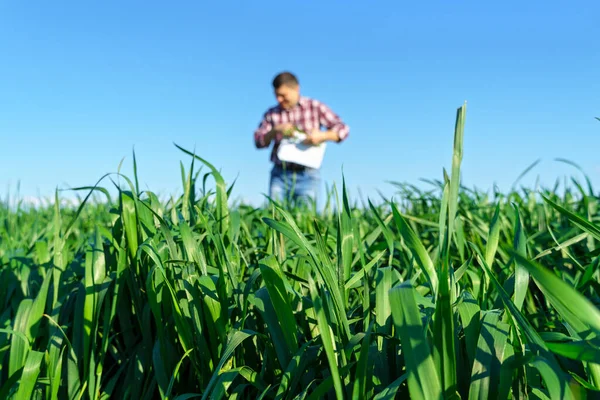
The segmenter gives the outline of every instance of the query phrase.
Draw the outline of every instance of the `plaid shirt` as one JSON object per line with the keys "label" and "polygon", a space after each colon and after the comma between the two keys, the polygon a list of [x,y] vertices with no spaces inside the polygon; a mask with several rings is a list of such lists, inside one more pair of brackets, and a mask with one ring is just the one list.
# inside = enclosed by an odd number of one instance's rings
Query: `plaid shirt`
{"label": "plaid shirt", "polygon": [[[325,129],[334,131],[338,133],[338,143],[346,139],[349,134],[349,128],[328,106],[317,100],[306,97],[300,96],[298,103],[289,110],[284,109],[278,105],[267,110],[263,116],[262,120],[254,133],[255,144],[257,148],[265,148],[269,145],[264,140],[265,135],[277,125],[285,123],[290,123],[295,125],[302,130],[310,134],[313,131],[324,127]],[[282,134],[277,134],[274,141],[274,145],[271,154],[271,161],[280,166],[281,162],[276,155],[282,138]]]}

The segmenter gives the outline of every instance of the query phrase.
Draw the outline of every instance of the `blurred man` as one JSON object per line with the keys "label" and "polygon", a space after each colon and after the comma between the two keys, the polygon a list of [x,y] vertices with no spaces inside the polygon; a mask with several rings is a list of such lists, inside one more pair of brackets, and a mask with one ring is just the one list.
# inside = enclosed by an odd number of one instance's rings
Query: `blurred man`
{"label": "blurred man", "polygon": [[325,104],[317,100],[301,95],[299,81],[292,73],[282,72],[273,79],[272,84],[278,105],[272,107],[266,111],[254,135],[255,144],[258,149],[267,148],[274,142],[271,157],[273,165],[270,175],[269,194],[272,199],[278,201],[307,200],[316,204],[320,185],[320,173],[318,169],[288,162],[283,162],[278,158],[277,154],[282,138],[291,134],[296,130],[306,132],[307,136],[303,143],[307,145],[318,145],[327,141],[339,143],[345,140],[349,134],[349,127]]}

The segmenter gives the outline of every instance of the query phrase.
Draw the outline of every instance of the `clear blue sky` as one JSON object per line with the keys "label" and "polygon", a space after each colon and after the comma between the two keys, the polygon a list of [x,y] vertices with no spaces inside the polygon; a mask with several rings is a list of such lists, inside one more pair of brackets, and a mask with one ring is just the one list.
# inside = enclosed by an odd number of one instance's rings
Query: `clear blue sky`
{"label": "clear blue sky", "polygon": [[131,176],[132,150],[135,146],[141,186],[163,195],[181,192],[180,160],[188,167],[191,159],[174,147],[173,142],[196,151],[221,169],[228,183],[238,177],[234,194],[259,204],[268,187],[269,150],[255,150],[252,135],[264,110],[275,102],[270,85],[272,77],[281,70],[291,70],[300,77],[302,93],[328,103],[352,128],[347,142],[328,146],[322,173],[326,182],[341,182],[342,168],[353,197],[358,198],[357,189],[378,200],[377,188],[387,195],[394,192],[388,181],[404,181],[418,184],[420,178],[442,178],[442,168],[450,165],[456,108],[468,101],[462,181],[468,186],[489,189],[495,184],[505,191],[525,168],[540,157],[542,161],[523,183],[533,183],[537,177],[548,186],[558,177],[580,176],[573,168],[552,161],[559,156],[579,163],[600,189],[600,122],[594,118],[600,115],[600,1],[575,1],[487,2],[481,1],[379,2],[306,1],[206,2],[108,1],[0,2],[0,196],[14,192],[19,181],[21,196],[52,196],[54,189],[90,185],[107,172],[114,172],[124,156],[123,172]]}

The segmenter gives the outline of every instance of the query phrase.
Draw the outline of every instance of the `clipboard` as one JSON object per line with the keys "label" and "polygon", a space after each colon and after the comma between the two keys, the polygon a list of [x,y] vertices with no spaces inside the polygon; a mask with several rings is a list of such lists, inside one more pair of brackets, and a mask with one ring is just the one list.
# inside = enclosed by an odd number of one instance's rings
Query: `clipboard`
{"label": "clipboard", "polygon": [[282,161],[293,163],[305,166],[310,168],[319,169],[321,166],[326,148],[326,143],[324,142],[318,145],[309,145],[301,144],[307,135],[296,131],[292,137],[281,139],[277,154],[278,158]]}

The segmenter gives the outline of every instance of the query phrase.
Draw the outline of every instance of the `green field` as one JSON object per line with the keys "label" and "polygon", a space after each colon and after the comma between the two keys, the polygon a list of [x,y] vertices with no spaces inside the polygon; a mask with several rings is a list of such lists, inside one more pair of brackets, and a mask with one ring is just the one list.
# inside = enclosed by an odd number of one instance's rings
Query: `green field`
{"label": "green field", "polygon": [[[96,187],[79,188],[81,207],[59,206],[59,193],[53,205],[36,208],[0,204],[0,399],[258,399],[404,399],[550,399],[594,398],[600,391],[600,312],[597,307],[600,284],[598,201],[590,182],[573,180],[567,187],[532,190],[520,187],[508,193],[487,194],[463,187],[459,182],[466,108],[457,109],[451,171],[431,183],[430,191],[399,183],[397,201],[373,200],[364,205],[348,197],[345,185],[330,192],[329,205],[319,212],[287,204],[270,204],[260,209],[228,202],[235,190],[208,161],[186,153],[189,164],[182,166],[182,196],[166,201],[138,187],[137,173],[132,177],[114,174],[103,178]],[[111,180],[122,182],[117,196],[110,195]],[[107,199],[103,202],[91,202],[92,195]]]}

